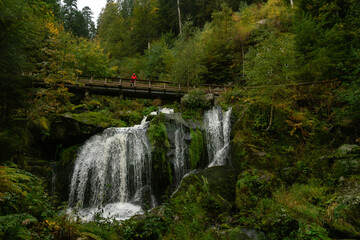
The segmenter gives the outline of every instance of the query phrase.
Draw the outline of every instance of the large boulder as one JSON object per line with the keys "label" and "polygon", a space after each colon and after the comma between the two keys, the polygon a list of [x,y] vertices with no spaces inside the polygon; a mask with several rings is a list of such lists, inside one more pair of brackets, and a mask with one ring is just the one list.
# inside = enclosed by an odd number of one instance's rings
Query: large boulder
{"label": "large boulder", "polygon": [[327,209],[326,215],[329,220],[329,227],[332,235],[337,238],[339,237],[344,238],[360,239],[360,176],[352,176],[347,178],[341,177],[339,183],[337,190],[338,195],[331,203]]}

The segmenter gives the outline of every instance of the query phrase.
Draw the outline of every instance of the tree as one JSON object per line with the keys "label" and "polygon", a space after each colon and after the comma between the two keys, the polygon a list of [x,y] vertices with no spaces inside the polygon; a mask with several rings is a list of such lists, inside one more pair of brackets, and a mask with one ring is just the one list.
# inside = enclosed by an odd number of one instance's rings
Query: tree
{"label": "tree", "polygon": [[238,55],[239,49],[236,48],[235,39],[236,33],[235,22],[233,19],[233,11],[224,3],[222,11],[213,12],[213,21],[207,26],[205,26],[202,36],[203,52],[202,63],[207,69],[203,77],[207,83],[220,83],[222,84],[226,82],[233,81],[236,77],[239,71],[239,63],[238,56],[241,57],[241,54]]}
{"label": "tree", "polygon": [[83,11],[78,11],[77,6],[77,0],[64,0],[63,12],[64,16],[64,26],[65,30],[71,32],[76,36],[89,38],[94,37],[95,33],[95,25],[93,21],[92,20],[92,13],[90,8],[86,6],[81,10]]}
{"label": "tree", "polygon": [[[164,60],[168,73],[168,78],[175,82],[190,85],[201,83],[201,77],[207,69],[201,64],[202,53],[203,51],[203,46],[200,41],[200,34],[195,34],[194,38],[193,36],[188,37],[183,34],[176,42],[174,48],[165,53]],[[186,23],[184,26],[184,33],[186,28]]]}
{"label": "tree", "polygon": [[271,103],[288,100],[288,94],[286,94],[286,84],[292,84],[296,83],[298,70],[297,57],[294,41],[294,35],[287,33],[285,33],[278,36],[274,34],[268,39],[262,42],[255,47],[249,49],[249,51],[245,57],[245,75],[247,80],[247,84],[251,86],[267,86],[264,88],[256,89],[257,93],[262,92],[264,94],[262,98]]}
{"label": "tree", "polygon": [[98,35],[101,42],[101,45],[108,54],[109,54],[110,58],[120,60],[125,56],[129,56],[135,52],[132,46],[134,44],[131,38],[130,20],[124,18],[121,12],[120,6],[118,3],[108,2],[105,8],[101,14],[98,20]]}
{"label": "tree", "polygon": [[82,9],[81,13],[84,18],[86,23],[87,35],[90,38],[94,38],[96,33],[95,24],[92,20],[93,16],[93,12],[91,10],[88,6],[86,6]]}
{"label": "tree", "polygon": [[134,45],[133,45],[137,50],[137,52],[143,52],[146,48],[149,49],[150,47],[150,43],[154,40],[160,36],[158,29],[159,25],[158,12],[159,5],[158,4],[158,0],[136,0],[134,4],[133,16],[132,21],[132,38]]}
{"label": "tree", "polygon": [[0,2],[0,90],[0,106],[1,122],[6,122],[10,120],[10,114],[12,110],[24,106],[26,95],[26,79],[21,76],[22,71],[30,71],[35,70],[37,61],[40,54],[38,50],[41,46],[43,38],[45,37],[44,32],[46,18],[51,19],[50,13],[46,10],[47,8],[43,2],[26,0],[22,1],[9,0]]}

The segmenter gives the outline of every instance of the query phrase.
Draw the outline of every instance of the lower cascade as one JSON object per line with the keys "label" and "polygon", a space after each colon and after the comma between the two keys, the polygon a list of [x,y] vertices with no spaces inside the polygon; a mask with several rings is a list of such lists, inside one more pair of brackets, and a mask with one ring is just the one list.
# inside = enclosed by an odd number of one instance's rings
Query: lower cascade
{"label": "lower cascade", "polygon": [[[71,181],[69,199],[69,212],[76,212],[76,215],[86,221],[91,221],[95,215],[118,220],[124,220],[136,214],[143,213],[143,206],[152,207],[156,205],[155,198],[152,194],[152,148],[146,134],[149,124],[145,118],[140,125],[124,128],[109,128],[87,140],[79,150],[75,164]],[[220,107],[216,106],[209,110],[205,111],[203,124],[205,129],[207,150],[209,161],[208,167],[226,165],[229,153],[230,135],[230,124],[231,108],[224,113]],[[188,151],[190,138],[189,128],[185,129],[181,115],[170,112],[164,114],[171,114],[169,125],[169,139],[173,148],[168,154],[168,161],[172,164],[173,174],[173,182],[175,186],[179,185],[184,175],[191,170],[189,166]]]}
{"label": "lower cascade", "polygon": [[148,122],[134,127],[124,128],[108,128],[103,133],[94,136],[87,140],[79,151],[71,181],[69,201],[69,206],[81,209],[77,214],[85,220],[91,220],[94,214],[100,209],[103,217],[110,217],[120,220],[125,219],[137,213],[141,212],[141,207],[143,196],[151,191],[151,148],[148,140],[146,136],[146,131],[148,127]]}
{"label": "lower cascade", "polygon": [[204,117],[204,125],[206,134],[207,152],[208,150],[209,163],[208,167],[226,165],[229,154],[230,142],[230,133],[231,129],[230,122],[231,113],[232,109],[230,107],[224,114],[220,106],[216,106],[211,109],[206,111]]}

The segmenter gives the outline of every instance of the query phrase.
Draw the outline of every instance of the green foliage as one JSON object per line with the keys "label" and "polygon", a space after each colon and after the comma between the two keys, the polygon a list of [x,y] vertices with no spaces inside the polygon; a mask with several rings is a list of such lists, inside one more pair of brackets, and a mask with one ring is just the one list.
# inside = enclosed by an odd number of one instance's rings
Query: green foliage
{"label": "green foliage", "polygon": [[119,228],[118,232],[121,237],[122,235],[121,239],[129,240],[136,239],[145,239],[154,240],[161,239],[162,234],[166,229],[166,227],[165,222],[163,218],[158,216],[146,215],[144,219],[140,220],[140,221],[135,218],[128,221]]}
{"label": "green foliage", "polygon": [[119,4],[112,2],[108,2],[105,7],[98,20],[98,35],[101,41],[102,46],[111,58],[119,60],[121,57],[128,56],[133,52],[131,45],[131,37],[130,30],[126,26],[130,23],[121,15]]}
{"label": "green foliage", "polygon": [[190,129],[191,141],[191,143],[189,149],[190,167],[191,169],[195,169],[199,167],[202,162],[204,162],[206,152],[205,150],[205,146],[204,137],[202,131],[199,129]]}
{"label": "green foliage", "polygon": [[299,229],[300,235],[299,233],[298,239],[311,240],[322,240],[322,239],[326,240],[330,240],[326,229],[316,224],[308,224],[310,225],[301,224]]}
{"label": "green foliage", "polygon": [[243,172],[239,175],[236,187],[236,203],[238,208],[243,209],[247,209],[257,203],[259,199],[266,197],[270,197],[277,184],[277,180],[274,175],[266,171],[259,170],[255,169],[251,169]]}
{"label": "green foliage", "polygon": [[60,165],[63,167],[69,166],[68,165],[73,163],[76,159],[78,148],[80,147],[79,145],[75,145],[62,150],[59,155],[60,155]]}
{"label": "green foliage", "polygon": [[186,108],[187,109],[206,109],[211,107],[211,102],[207,99],[205,94],[203,91],[199,90],[192,90],[181,99],[182,106]]}
{"label": "green foliage", "polygon": [[51,216],[54,214],[51,204],[50,199],[47,195],[44,189],[43,185],[43,181],[39,178],[27,172],[16,169],[18,168],[1,167],[0,192],[1,201],[0,202],[0,211],[1,215],[23,213],[27,213],[38,219],[42,219],[46,217]]}
{"label": "green foliage", "polygon": [[147,135],[152,146],[152,174],[155,184],[156,191],[160,191],[165,192],[170,187],[173,181],[173,177],[172,173],[171,164],[168,160],[167,162],[166,155],[170,146],[167,134],[167,130],[165,124],[166,119],[164,114],[158,114],[151,122],[149,128],[147,132]]}
{"label": "green foliage", "polygon": [[65,0],[61,10],[62,12],[64,23],[64,28],[76,36],[81,37],[85,37],[87,38],[94,37],[95,33],[95,25],[92,19],[92,13],[91,9],[87,6],[80,11],[77,8],[77,0]]}
{"label": "green foliage", "polygon": [[24,107],[28,92],[25,88],[27,85],[27,79],[21,76],[22,71],[26,71],[34,69],[40,57],[38,49],[42,47],[42,40],[45,36],[45,21],[51,18],[45,3],[41,1],[24,1],[8,0],[0,2],[0,48],[2,49],[0,53],[0,86],[2,90],[0,91],[1,109],[0,113],[1,119],[1,123],[10,121],[10,112],[15,108]]}
{"label": "green foliage", "polygon": [[180,38],[175,42],[175,46],[169,51],[164,54],[164,60],[168,74],[169,75],[165,75],[167,79],[177,83],[188,84],[186,85],[191,86],[194,84],[204,82],[201,78],[202,74],[206,71],[205,67],[201,63],[201,57],[203,53],[202,51],[203,45],[200,44],[200,36],[201,35],[197,34],[193,37],[185,38]]}
{"label": "green foliage", "polygon": [[74,114],[66,113],[65,116],[71,118],[72,118],[80,122],[85,124],[97,126],[103,128],[113,126],[113,127],[117,126],[121,127],[126,126],[123,121],[111,119],[105,111],[100,111],[102,112],[87,112],[78,114]]}
{"label": "green foliage", "polygon": [[28,240],[32,239],[32,235],[30,230],[28,228],[35,224],[37,224],[38,220],[31,215],[29,214],[24,213],[22,214],[14,214],[2,216],[0,216],[0,238],[5,239],[21,239]]}
{"label": "green foliage", "polygon": [[164,57],[165,53],[167,50],[167,48],[165,44],[161,42],[156,42],[152,44],[152,47],[145,52],[145,56],[146,60],[144,66],[144,68],[146,79],[159,79],[164,72],[165,68]]}

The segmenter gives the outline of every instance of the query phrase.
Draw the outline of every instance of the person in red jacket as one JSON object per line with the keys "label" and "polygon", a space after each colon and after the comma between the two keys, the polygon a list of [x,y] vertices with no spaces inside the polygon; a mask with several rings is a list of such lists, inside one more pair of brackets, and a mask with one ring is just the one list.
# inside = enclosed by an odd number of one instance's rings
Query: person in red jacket
{"label": "person in red jacket", "polygon": [[137,80],[137,76],[135,74],[134,72],[131,78],[131,81],[130,82],[132,87],[134,85],[136,80]]}

